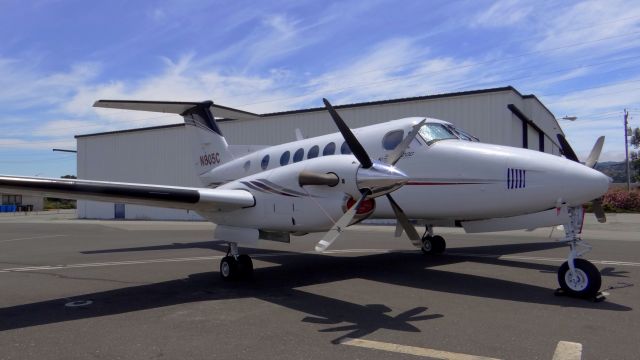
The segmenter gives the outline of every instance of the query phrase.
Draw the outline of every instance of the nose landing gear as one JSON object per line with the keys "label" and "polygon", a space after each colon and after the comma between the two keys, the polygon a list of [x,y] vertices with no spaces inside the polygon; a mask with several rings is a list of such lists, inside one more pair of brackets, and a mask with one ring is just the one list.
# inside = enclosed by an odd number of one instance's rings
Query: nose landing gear
{"label": "nose landing gear", "polygon": [[581,239],[578,234],[581,232],[584,210],[582,207],[569,207],[568,211],[570,218],[569,224],[564,225],[565,231],[565,238],[564,242],[568,243],[570,249],[567,260],[560,267],[558,271],[558,280],[562,293],[570,296],[584,298],[595,298],[599,293],[601,285],[601,275],[598,269],[590,262],[580,257],[591,250],[592,247]]}

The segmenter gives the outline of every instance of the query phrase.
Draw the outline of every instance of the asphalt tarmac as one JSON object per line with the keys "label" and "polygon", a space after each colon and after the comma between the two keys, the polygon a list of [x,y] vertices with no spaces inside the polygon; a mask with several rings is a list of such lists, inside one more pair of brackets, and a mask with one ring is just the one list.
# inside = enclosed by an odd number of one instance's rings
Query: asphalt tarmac
{"label": "asphalt tarmac", "polygon": [[426,256],[413,249],[407,237],[393,238],[393,226],[351,226],[326,255],[311,252],[321,235],[293,236],[291,244],[265,242],[254,248],[242,248],[242,252],[251,254],[256,269],[252,280],[225,283],[218,275],[219,261],[227,249],[223,243],[211,240],[213,225],[204,223],[170,222],[131,222],[67,220],[54,216],[0,218],[0,359],[396,359],[442,358],[453,359],[640,359],[640,289],[635,285],[640,273],[640,215],[613,215],[607,224],[586,223],[584,236],[595,248],[587,255],[602,272],[607,299],[601,302],[554,296],[557,268],[567,255],[567,248],[554,240],[562,233],[558,230],[549,238],[550,229],[473,235],[454,229],[435,230],[447,239],[448,251],[440,256]]}

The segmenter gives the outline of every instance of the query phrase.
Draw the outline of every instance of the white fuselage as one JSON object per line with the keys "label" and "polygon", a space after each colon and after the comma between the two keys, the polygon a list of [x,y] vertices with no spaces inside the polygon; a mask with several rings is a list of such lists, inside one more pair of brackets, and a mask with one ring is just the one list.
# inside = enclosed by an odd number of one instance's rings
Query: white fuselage
{"label": "white fuselage", "polygon": [[[580,205],[602,195],[608,187],[609,179],[601,173],[578,163],[539,151],[453,139],[440,140],[430,143],[418,136],[395,166],[409,176],[409,181],[392,195],[411,219],[461,221],[505,217],[538,212],[565,204],[572,206]],[[219,224],[296,232],[323,231],[345,212],[347,199],[358,195],[356,172],[359,166],[353,155],[340,155],[340,149],[344,141],[339,132],[271,147],[228,162],[202,175],[203,182],[213,187],[251,190],[256,194],[256,206],[228,213],[214,212],[202,213],[206,217]],[[383,138],[392,131],[403,130],[405,134],[423,118],[407,118],[357,129],[353,132],[373,159],[384,161],[391,151],[383,148]],[[302,170],[337,174],[341,180],[341,191],[325,186],[299,186],[297,176]],[[371,218],[394,218],[394,214],[386,198],[378,197]],[[335,155],[323,155],[323,150],[330,142],[335,144]],[[302,162],[293,162],[294,155],[301,148],[304,155]],[[281,155],[288,151],[290,155],[287,164],[280,165]],[[309,152],[314,153],[317,145],[318,158],[307,159]],[[439,120],[428,119],[428,123],[447,123]]]}

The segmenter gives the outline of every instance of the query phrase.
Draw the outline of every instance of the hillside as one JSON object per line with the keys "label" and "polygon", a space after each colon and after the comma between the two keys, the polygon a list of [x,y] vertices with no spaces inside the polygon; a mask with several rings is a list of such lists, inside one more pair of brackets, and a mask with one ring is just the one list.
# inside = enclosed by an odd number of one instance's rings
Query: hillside
{"label": "hillside", "polygon": [[[627,179],[626,174],[626,166],[624,162],[614,162],[608,161],[610,162],[601,162],[596,165],[595,169],[600,171],[608,176],[612,177],[615,183],[626,183]],[[632,167],[631,169],[632,173],[633,171]],[[633,179],[633,173],[632,176]]]}

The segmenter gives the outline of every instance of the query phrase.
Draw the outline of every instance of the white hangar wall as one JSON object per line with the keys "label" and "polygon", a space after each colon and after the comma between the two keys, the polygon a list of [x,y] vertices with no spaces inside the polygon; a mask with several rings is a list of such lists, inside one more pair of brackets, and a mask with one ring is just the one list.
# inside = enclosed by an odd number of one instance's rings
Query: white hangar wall
{"label": "white hangar wall", "polygon": [[[505,87],[464,93],[450,94],[340,106],[337,109],[350,127],[359,127],[405,117],[416,116],[425,116],[449,121],[476,136],[483,142],[520,147],[523,147],[523,121],[507,107],[511,104],[520,110],[538,129],[527,123],[528,144],[527,148],[539,150],[539,128],[544,134],[544,151],[559,154],[556,136],[561,131],[554,117],[535,96],[529,95],[523,96],[512,87]],[[224,134],[230,144],[252,144],[271,145],[295,140],[294,128],[300,128],[305,138],[336,132],[335,125],[324,108],[268,114],[264,114],[260,118],[225,121],[220,124]]]}
{"label": "white hangar wall", "polygon": [[[476,136],[483,142],[527,148],[559,154],[556,135],[562,132],[553,114],[534,96],[521,94],[511,87],[459,93],[338,106],[338,110],[349,126],[353,128],[411,116],[424,116],[449,121]],[[78,160],[78,177],[82,179],[134,182],[182,186],[201,186],[195,172],[183,124],[77,136]],[[253,148],[236,144],[272,145],[295,140],[295,129],[299,127],[306,138],[336,132],[335,125],[324,108],[313,109],[258,115],[252,119],[244,119],[220,121],[219,125],[234,153],[243,155]],[[78,217],[86,218],[113,219],[117,215],[129,219],[197,220],[199,216],[192,212],[169,209],[88,201],[78,201]]]}
{"label": "white hangar wall", "polygon": [[[77,177],[83,179],[184,186],[202,186],[195,173],[190,155],[186,149],[190,149],[183,124],[151,128],[140,131],[125,131],[83,136],[77,136]],[[183,210],[169,209],[126,204],[124,208],[124,218],[129,219],[195,220],[200,218],[197,214]],[[122,207],[111,203],[80,200],[77,205],[79,218],[113,219]]]}

